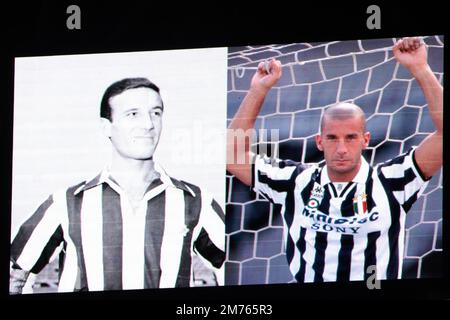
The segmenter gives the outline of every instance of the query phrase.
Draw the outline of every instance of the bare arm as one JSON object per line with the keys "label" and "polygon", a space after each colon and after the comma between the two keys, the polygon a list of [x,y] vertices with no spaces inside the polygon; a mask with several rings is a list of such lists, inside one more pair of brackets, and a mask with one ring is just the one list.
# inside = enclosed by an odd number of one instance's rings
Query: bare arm
{"label": "bare arm", "polygon": [[420,43],[420,38],[404,38],[396,43],[393,49],[396,60],[410,71],[419,84],[423,92],[427,102],[430,115],[435,126],[436,130],[422,141],[415,151],[415,160],[425,178],[429,178],[439,170],[442,165],[443,160],[443,88],[429,66],[427,60],[427,52],[426,45]]}
{"label": "bare arm", "polygon": [[227,170],[234,175],[246,185],[250,185],[252,180],[252,176],[250,158],[250,147],[253,127],[268,92],[281,76],[281,63],[277,60],[271,60],[269,66],[270,73],[265,70],[263,61],[259,64],[256,72],[252,79],[249,91],[243,100],[238,110],[228,128],[227,145]]}
{"label": "bare arm", "polygon": [[24,287],[29,276],[30,272],[25,271],[20,269],[11,268],[10,271],[10,275],[9,292],[11,295],[16,294],[22,294],[23,287]]}

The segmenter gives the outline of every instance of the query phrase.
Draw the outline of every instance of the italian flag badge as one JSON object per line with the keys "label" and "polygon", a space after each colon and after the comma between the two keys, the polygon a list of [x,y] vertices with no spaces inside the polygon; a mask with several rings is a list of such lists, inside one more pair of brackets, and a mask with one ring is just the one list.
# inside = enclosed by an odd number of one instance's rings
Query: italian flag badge
{"label": "italian flag badge", "polygon": [[366,213],[367,213],[367,194],[363,193],[363,194],[357,196],[353,198],[353,205],[354,213],[357,215],[362,215]]}

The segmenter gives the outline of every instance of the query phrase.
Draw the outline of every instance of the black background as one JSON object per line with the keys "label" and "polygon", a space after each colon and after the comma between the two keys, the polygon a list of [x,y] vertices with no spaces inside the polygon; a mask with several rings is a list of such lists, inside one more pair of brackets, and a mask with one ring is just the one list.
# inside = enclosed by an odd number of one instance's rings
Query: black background
{"label": "black background", "polygon": [[[274,314],[271,318],[277,318],[284,312],[300,316],[305,308],[317,313],[333,313],[345,315],[355,306],[370,306],[375,312],[378,300],[450,300],[449,230],[447,200],[444,200],[443,240],[445,277],[441,279],[381,281],[381,290],[369,290],[363,282],[297,285],[237,286],[214,288],[166,289],[140,291],[29,295],[9,297],[8,293],[10,218],[14,78],[14,57],[27,56],[90,53],[253,45],[275,43],[342,40],[443,34],[446,38],[445,24],[448,18],[442,4],[429,2],[418,4],[397,1],[394,5],[378,4],[381,9],[381,30],[367,30],[367,7],[377,2],[330,5],[313,1],[294,4],[274,2],[245,5],[231,1],[220,4],[211,1],[207,4],[143,1],[108,2],[104,1],[73,1],[34,1],[30,3],[21,1],[13,4],[0,4],[0,44],[2,168],[2,201],[0,243],[1,248],[0,285],[2,302],[13,303],[9,308],[14,313],[28,312],[33,315],[40,313],[45,316],[87,315],[85,306],[94,307],[96,312],[132,316],[138,309],[147,311],[145,318],[153,318],[156,311],[162,312],[162,316],[175,316],[176,307],[184,304],[214,306],[226,303],[253,304],[274,304]],[[66,7],[75,3],[81,7],[81,30],[68,30],[66,26]],[[415,303],[398,303],[398,308],[414,310]],[[327,308],[333,300],[337,301],[338,308]],[[314,300],[319,306],[312,306],[309,300]],[[113,301],[127,301],[123,306]],[[53,306],[58,306],[63,310],[54,311]],[[448,180],[445,166],[444,181]],[[444,66],[448,60],[446,52]]]}

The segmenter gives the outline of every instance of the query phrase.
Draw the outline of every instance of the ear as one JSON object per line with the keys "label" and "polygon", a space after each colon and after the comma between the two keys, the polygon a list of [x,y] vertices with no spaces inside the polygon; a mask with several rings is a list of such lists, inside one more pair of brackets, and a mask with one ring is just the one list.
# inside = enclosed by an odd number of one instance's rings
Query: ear
{"label": "ear", "polygon": [[101,123],[100,121],[102,131],[105,136],[109,138],[111,137],[111,128],[112,124],[111,124],[110,120],[109,120],[105,118],[100,118]]}
{"label": "ear", "polygon": [[317,148],[321,151],[323,151],[322,141],[320,133],[319,135],[318,133],[315,137],[316,144]]}
{"label": "ear", "polygon": [[371,136],[369,131],[368,131],[363,134],[364,143],[363,146],[363,150],[367,148],[369,146],[370,138]]}

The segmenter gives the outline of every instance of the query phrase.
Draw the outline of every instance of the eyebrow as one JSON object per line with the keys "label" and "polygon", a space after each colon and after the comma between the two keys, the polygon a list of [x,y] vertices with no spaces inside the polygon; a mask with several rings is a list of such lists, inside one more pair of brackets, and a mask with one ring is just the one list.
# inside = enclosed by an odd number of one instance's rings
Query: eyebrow
{"label": "eyebrow", "polygon": [[[358,135],[358,133],[350,133],[345,135],[346,138],[351,137],[357,137]],[[329,138],[334,138],[338,137],[334,134],[326,134],[326,136],[324,137]]]}
{"label": "eyebrow", "polygon": [[[138,107],[130,107],[125,109],[121,112],[124,113],[136,111],[140,111],[140,108]],[[155,106],[150,109],[152,110],[156,110],[158,109],[162,111],[163,110],[162,106],[158,106],[160,105],[156,106]]]}

